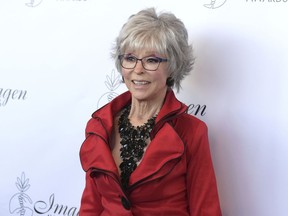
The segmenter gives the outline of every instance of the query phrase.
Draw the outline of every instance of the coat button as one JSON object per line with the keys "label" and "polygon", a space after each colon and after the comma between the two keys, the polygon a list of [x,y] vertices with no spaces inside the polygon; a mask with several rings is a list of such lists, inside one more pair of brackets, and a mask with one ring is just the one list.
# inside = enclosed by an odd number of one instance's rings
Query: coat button
{"label": "coat button", "polygon": [[121,202],[123,206],[126,210],[130,210],[131,209],[131,205],[129,201],[124,197],[122,195],[121,200]]}

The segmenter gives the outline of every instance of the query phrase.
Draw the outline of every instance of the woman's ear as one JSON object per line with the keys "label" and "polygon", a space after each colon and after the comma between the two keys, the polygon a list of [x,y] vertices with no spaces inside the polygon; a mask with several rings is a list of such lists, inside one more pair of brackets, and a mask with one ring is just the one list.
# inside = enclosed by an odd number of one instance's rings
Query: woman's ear
{"label": "woman's ear", "polygon": [[175,86],[174,85],[174,79],[170,76],[169,76],[166,81],[166,85],[169,87]]}

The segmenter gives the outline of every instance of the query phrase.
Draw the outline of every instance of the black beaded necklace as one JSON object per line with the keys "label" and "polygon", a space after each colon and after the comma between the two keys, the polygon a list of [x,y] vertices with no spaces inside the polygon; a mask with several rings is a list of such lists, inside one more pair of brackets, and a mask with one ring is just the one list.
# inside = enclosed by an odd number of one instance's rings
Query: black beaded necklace
{"label": "black beaded necklace", "polygon": [[118,129],[120,134],[121,141],[120,142],[121,146],[120,151],[120,157],[122,158],[122,162],[119,166],[121,171],[121,181],[122,185],[125,189],[128,187],[129,181],[130,176],[137,166],[137,162],[139,162],[144,154],[144,150],[147,145],[146,141],[149,137],[152,130],[155,124],[156,116],[151,117],[145,124],[140,126],[134,127],[130,122],[128,117],[131,107],[132,106],[127,106],[123,111],[119,119],[118,125]]}

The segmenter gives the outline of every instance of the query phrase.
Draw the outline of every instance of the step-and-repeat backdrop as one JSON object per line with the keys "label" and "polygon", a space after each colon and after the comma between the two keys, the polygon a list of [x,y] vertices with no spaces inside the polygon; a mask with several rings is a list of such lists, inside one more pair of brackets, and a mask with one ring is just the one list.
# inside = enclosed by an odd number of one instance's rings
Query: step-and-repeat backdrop
{"label": "step-and-repeat backdrop", "polygon": [[153,6],[161,10],[171,11],[183,21],[189,30],[190,40],[194,47],[196,62],[193,72],[183,83],[183,87],[178,97],[189,106],[189,112],[208,123],[211,148],[218,184],[220,198],[224,216],[286,216],[288,211],[288,124],[288,40],[287,20],[288,16],[288,0],[198,0],[182,1],[152,0],[140,1],[124,0],[120,1],[68,0],[8,0],[1,1],[0,12],[0,172],[0,216],[16,215],[27,216],[37,215],[50,216],[62,215],[75,216],[79,213],[79,205],[84,183],[84,174],[79,163],[79,149],[84,139],[84,128],[92,112],[126,90],[110,56],[110,52],[115,38],[124,23],[130,15],[144,8]]}

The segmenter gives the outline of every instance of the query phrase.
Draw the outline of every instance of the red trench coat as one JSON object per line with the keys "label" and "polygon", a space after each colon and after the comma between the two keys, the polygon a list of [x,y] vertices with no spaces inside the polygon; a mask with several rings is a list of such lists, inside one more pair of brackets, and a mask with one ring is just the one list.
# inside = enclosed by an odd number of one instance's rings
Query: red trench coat
{"label": "red trench coat", "polygon": [[123,191],[120,183],[118,171],[109,146],[110,139],[113,128],[113,117],[122,110],[124,106],[131,102],[131,94],[127,92],[117,97],[111,102],[94,113],[87,125],[86,132],[86,138],[80,150],[80,157],[83,168],[86,172],[86,185],[81,199],[80,216],[156,216],[220,216],[221,212],[218,198],[216,182],[210,153],[206,127],[205,123],[186,113],[187,106],[177,100],[172,90],[168,90],[164,104],[157,117],[155,126],[151,134],[151,141],[140,163],[130,178],[130,185],[127,191]]}

